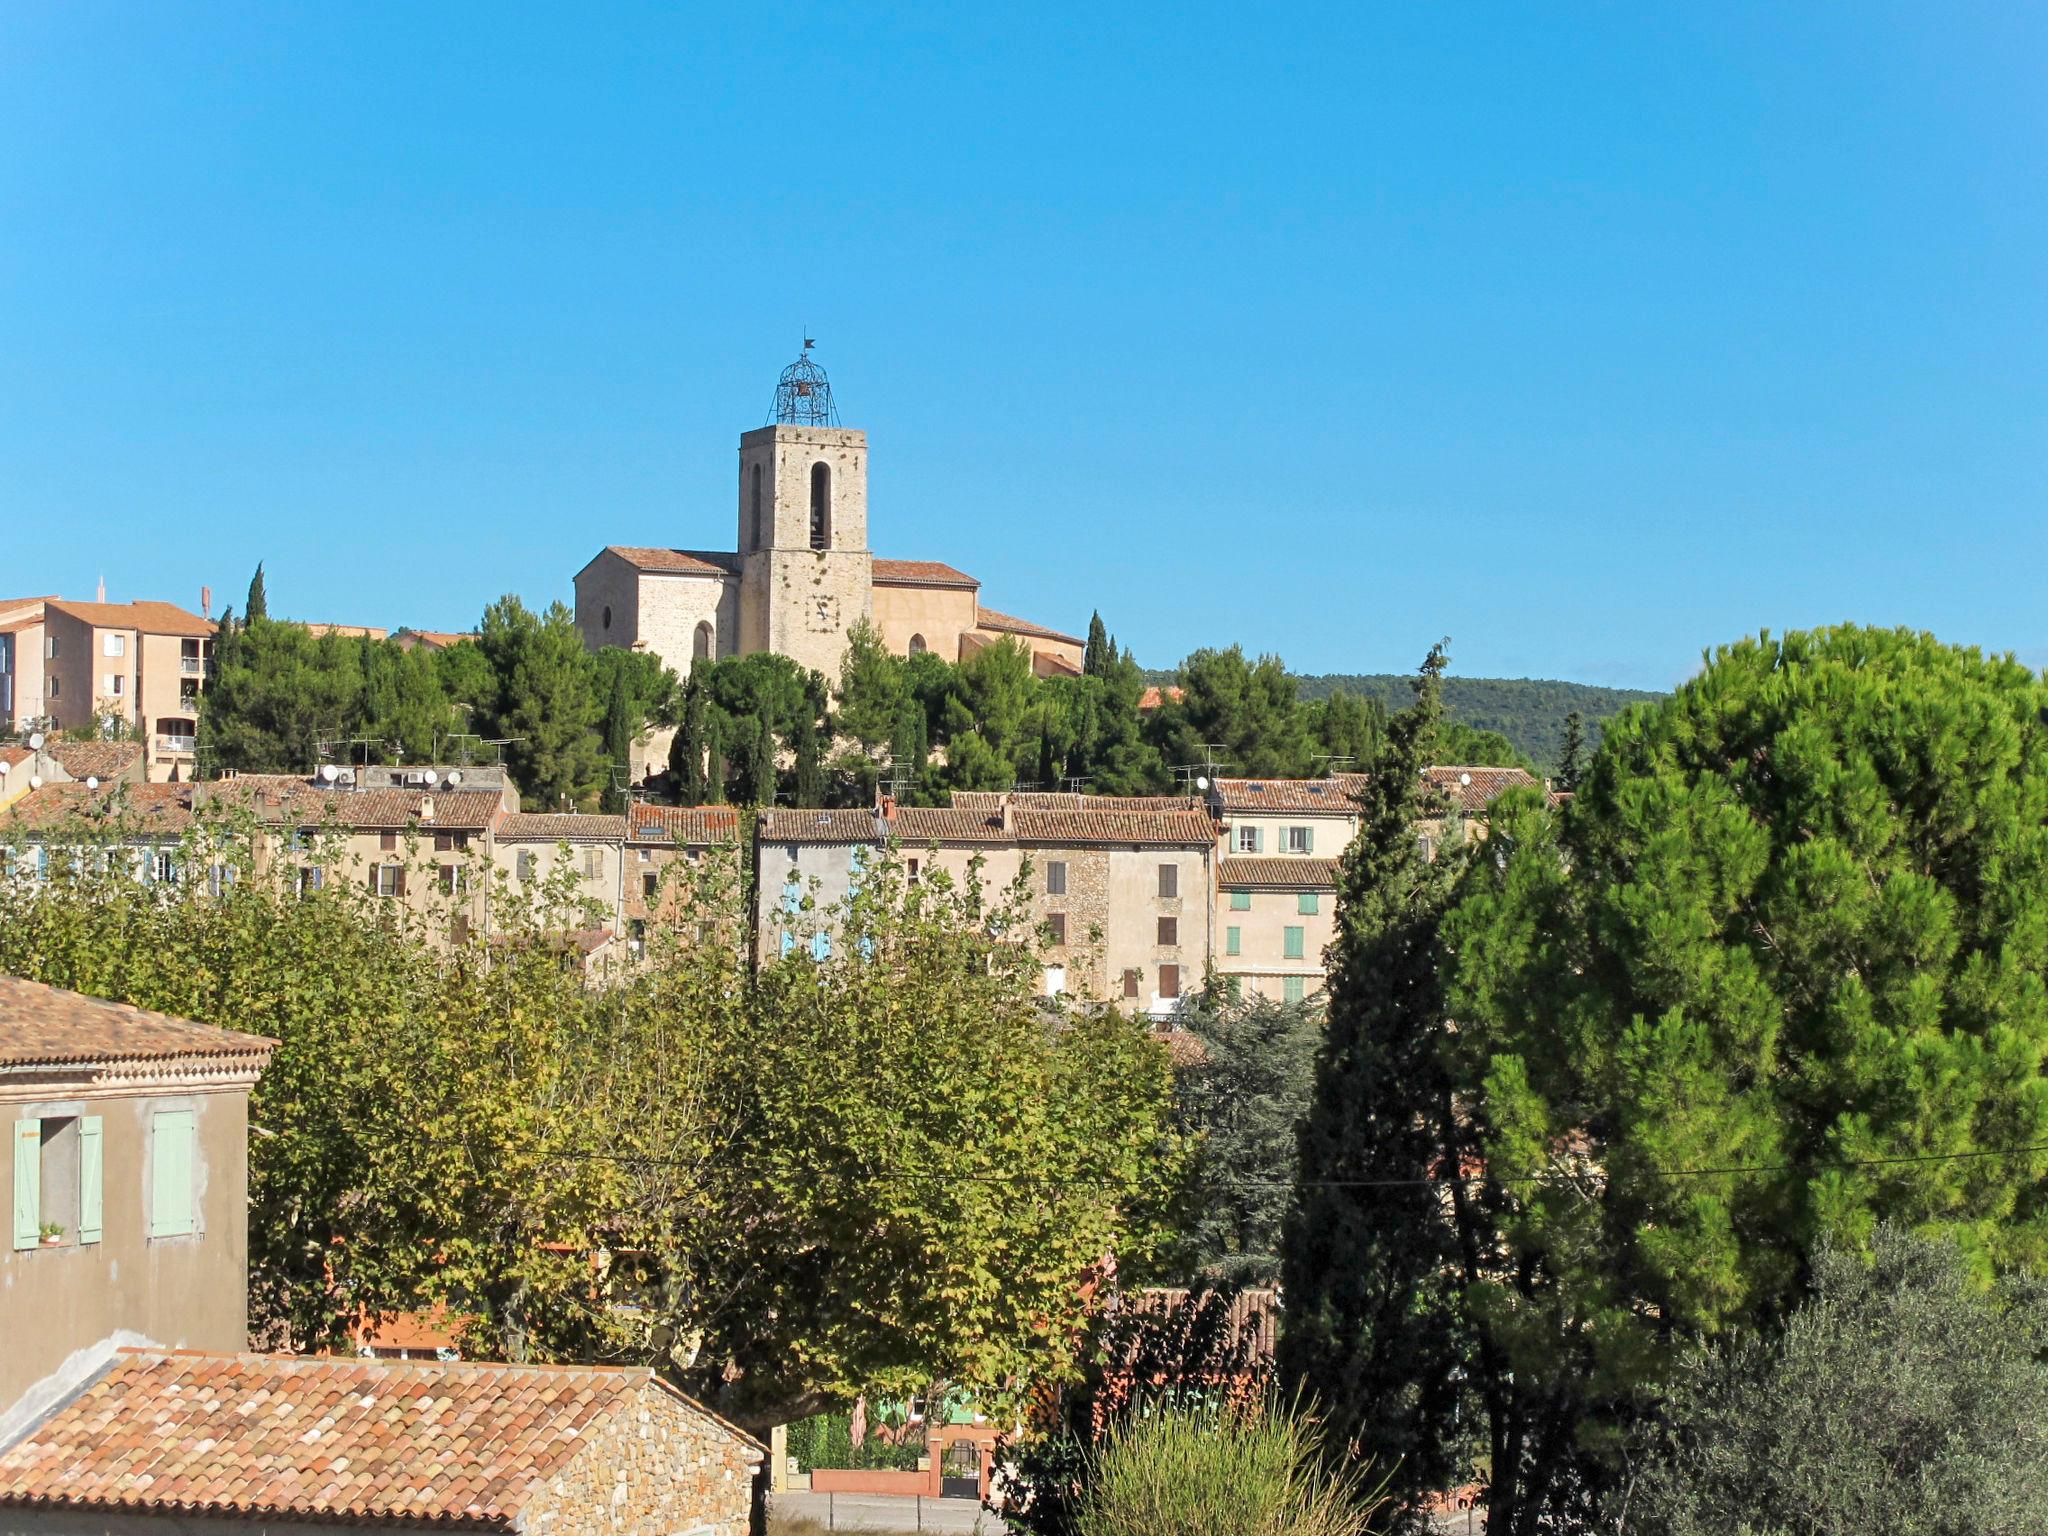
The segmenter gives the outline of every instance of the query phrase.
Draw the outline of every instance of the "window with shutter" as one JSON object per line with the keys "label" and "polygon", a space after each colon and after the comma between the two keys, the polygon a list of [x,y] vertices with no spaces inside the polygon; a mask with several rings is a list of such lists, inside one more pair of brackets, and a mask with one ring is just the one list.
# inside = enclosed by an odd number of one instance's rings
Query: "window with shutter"
{"label": "window with shutter", "polygon": [[1305,958],[1305,930],[1299,926],[1289,926],[1284,929],[1284,958],[1296,960]]}
{"label": "window with shutter", "polygon": [[1312,892],[1298,894],[1298,915],[1316,915],[1319,911],[1319,894]]}
{"label": "window with shutter", "polygon": [[395,830],[381,831],[379,846],[381,851],[389,852],[397,849],[399,845],[398,834]]}
{"label": "window with shutter", "polygon": [[656,897],[658,888],[658,874],[651,872],[645,872],[642,878],[643,900],[653,901]]}
{"label": "window with shutter", "polygon": [[1135,999],[1140,995],[1141,983],[1141,972],[1136,969],[1126,969],[1123,973],[1123,995],[1128,999]]}
{"label": "window with shutter", "polygon": [[1251,909],[1251,893],[1246,890],[1232,890],[1230,894],[1230,909],[1234,911],[1247,911]]}
{"label": "window with shutter", "polygon": [[103,1122],[100,1116],[85,1116],[79,1122],[78,1242],[82,1244],[97,1243],[102,1239],[103,1181]]}
{"label": "window with shutter", "polygon": [[1067,942],[1067,919],[1064,913],[1056,913],[1050,915],[1047,919],[1051,943],[1056,946],[1064,946]]}
{"label": "window with shutter", "polygon": [[1286,829],[1287,851],[1291,854],[1308,854],[1313,852],[1313,828],[1306,826],[1291,826]]}
{"label": "window with shutter", "polygon": [[1231,956],[1237,956],[1241,954],[1241,929],[1236,926],[1228,926],[1226,930],[1226,955]]}
{"label": "window with shutter", "polygon": [[196,1231],[195,1194],[195,1119],[193,1110],[157,1110],[152,1117],[149,1235],[155,1237],[189,1235]]}
{"label": "window with shutter", "polygon": [[15,1121],[12,1142],[13,1172],[13,1245],[16,1250],[34,1248],[40,1240],[41,1203],[40,1198],[41,1122],[36,1118]]}
{"label": "window with shutter", "polygon": [[1158,896],[1163,899],[1176,899],[1178,895],[1178,866],[1170,863],[1161,863],[1157,868]]}
{"label": "window with shutter", "polygon": [[1157,919],[1157,928],[1156,943],[1162,947],[1173,947],[1178,945],[1178,921],[1176,917],[1162,916]]}
{"label": "window with shutter", "polygon": [[1283,977],[1283,1000],[1289,1003],[1299,1003],[1305,999],[1305,978],[1298,976]]}
{"label": "window with shutter", "polygon": [[1176,965],[1164,965],[1159,968],[1159,994],[1164,999],[1176,999],[1180,994],[1180,967]]}
{"label": "window with shutter", "polygon": [[1065,861],[1056,860],[1047,862],[1045,888],[1046,894],[1057,896],[1067,894],[1067,875],[1068,867]]}

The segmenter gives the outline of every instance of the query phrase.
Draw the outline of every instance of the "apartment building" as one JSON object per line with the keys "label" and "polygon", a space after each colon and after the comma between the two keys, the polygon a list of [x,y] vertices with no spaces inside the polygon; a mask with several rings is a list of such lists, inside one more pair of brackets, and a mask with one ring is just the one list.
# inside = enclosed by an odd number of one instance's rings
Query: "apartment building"
{"label": "apartment building", "polygon": [[7,729],[19,732],[35,727],[77,733],[94,729],[99,722],[115,720],[143,746],[147,777],[158,782],[193,776],[199,696],[205,685],[216,628],[210,620],[166,602],[85,602],[43,597],[0,606],[0,695]]}
{"label": "apartment building", "polygon": [[894,845],[910,880],[924,880],[943,870],[957,884],[973,871],[995,897],[1023,876],[1032,914],[1047,939],[1045,991],[1114,1001],[1162,1018],[1200,981],[1211,959],[1214,826],[1199,801],[1164,798],[1123,799],[1079,795],[962,792],[947,807],[899,807],[885,801],[878,811],[770,811],[762,814],[757,845],[756,951],[764,960],[806,943],[828,950],[830,934],[817,935],[802,906],[843,902],[866,863],[883,847]]}
{"label": "apartment building", "polygon": [[[1221,931],[1216,968],[1242,994],[1295,1002],[1317,994],[1326,982],[1324,951],[1334,936],[1338,862],[1357,831],[1365,776],[1344,773],[1317,780],[1220,778],[1210,783],[1206,800],[1215,822],[1218,858],[1216,921]],[[1425,854],[1432,857],[1445,836],[1485,836],[1484,812],[1498,796],[1513,788],[1539,787],[1539,780],[1521,768],[1431,766],[1426,776],[1448,801],[1450,816],[1421,820],[1414,829]]]}
{"label": "apartment building", "polygon": [[62,1398],[66,1363],[110,1342],[155,1342],[181,1348],[239,1350],[246,1346],[248,1097],[276,1042],[8,977],[0,977],[0,1120],[6,1123],[12,1238],[0,1251],[0,1295],[13,1326],[0,1328],[0,1446]]}

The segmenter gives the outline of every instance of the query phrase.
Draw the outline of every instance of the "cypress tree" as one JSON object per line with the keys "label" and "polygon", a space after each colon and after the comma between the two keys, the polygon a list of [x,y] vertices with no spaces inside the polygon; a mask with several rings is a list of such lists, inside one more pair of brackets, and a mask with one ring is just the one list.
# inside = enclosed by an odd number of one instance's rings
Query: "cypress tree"
{"label": "cypress tree", "polygon": [[1083,664],[1084,676],[1105,676],[1114,658],[1114,645],[1108,634],[1100,612],[1092,613],[1084,649]]}
{"label": "cypress tree", "polygon": [[1361,797],[1361,827],[1340,865],[1336,935],[1330,948],[1328,1021],[1310,1106],[1300,1129],[1299,1180],[1282,1241],[1282,1264],[1288,1315],[1279,1362],[1284,1377],[1324,1412],[1332,1444],[1375,1458],[1390,1479],[1388,1491],[1405,1509],[1449,1481],[1458,1360],[1448,1316],[1454,1244],[1440,1204],[1444,1118],[1450,1112],[1446,1073],[1439,1054],[1445,1014],[1438,933],[1464,855],[1450,847],[1432,862],[1418,846],[1417,820],[1446,813],[1441,796],[1423,776],[1437,749],[1445,652],[1433,647],[1414,684],[1414,703],[1390,722],[1385,748],[1371,767]]}
{"label": "cypress tree", "polygon": [[621,785],[630,775],[630,757],[635,724],[633,702],[625,671],[615,669],[603,727],[604,744],[608,763],[602,802],[603,809],[612,814],[623,814],[628,796]]}
{"label": "cypress tree", "polygon": [[679,804],[697,805],[708,803],[710,788],[706,768],[708,742],[704,690],[695,678],[687,686],[683,722],[671,744],[669,766]]}
{"label": "cypress tree", "polygon": [[1577,709],[1566,714],[1564,725],[1564,736],[1556,771],[1556,788],[1561,791],[1575,791],[1582,770],[1583,742],[1583,717]]}
{"label": "cypress tree", "polygon": [[245,625],[267,619],[267,602],[263,564],[259,561],[248,588],[243,619]]}
{"label": "cypress tree", "polygon": [[776,757],[774,736],[766,714],[756,716],[746,742],[746,754],[743,763],[746,791],[751,803],[765,806],[774,804],[776,789]]}
{"label": "cypress tree", "polygon": [[795,804],[808,808],[823,806],[825,797],[825,785],[820,734],[813,708],[808,705],[797,715],[791,746],[795,759],[794,786]]}

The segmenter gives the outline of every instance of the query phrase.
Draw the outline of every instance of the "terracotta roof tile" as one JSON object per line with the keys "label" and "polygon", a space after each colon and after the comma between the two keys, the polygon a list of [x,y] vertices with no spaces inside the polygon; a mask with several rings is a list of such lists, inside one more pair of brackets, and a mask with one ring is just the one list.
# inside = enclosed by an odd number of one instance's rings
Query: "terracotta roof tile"
{"label": "terracotta roof tile", "polygon": [[495,834],[499,842],[533,841],[622,842],[625,836],[626,818],[621,815],[593,815],[550,813],[516,813],[507,816]]}
{"label": "terracotta roof tile", "polygon": [[12,1066],[79,1064],[152,1060],[243,1059],[259,1067],[277,1043],[267,1038],[198,1023],[14,977],[0,976],[0,1062]]}
{"label": "terracotta roof tile", "polygon": [[1047,810],[1104,810],[1159,811],[1204,810],[1202,800],[1186,797],[1158,796],[1101,796],[1077,792],[1001,791],[971,791],[953,790],[950,797],[954,806],[981,809],[1000,808],[1006,799],[1014,809]]}
{"label": "terracotta roof tile", "polygon": [[168,602],[146,600],[123,603],[82,602],[53,599],[47,601],[47,607],[97,627],[135,630],[141,633],[209,637],[217,633],[217,624]]}
{"label": "terracotta roof tile", "polygon": [[649,1370],[229,1355],[123,1350],[106,1373],[0,1457],[0,1505],[403,1524],[445,1523],[497,1530],[514,1529],[523,1509],[607,1421],[653,1392],[665,1393],[757,1450],[759,1443],[657,1381]]}
{"label": "terracotta roof tile", "polygon": [[641,570],[668,573],[726,576],[737,573],[740,562],[737,553],[629,546],[608,546],[606,552],[616,555]]}
{"label": "terracotta roof tile", "polygon": [[922,845],[937,842],[965,842],[1006,843],[1011,840],[1003,825],[1000,808],[990,809],[956,805],[949,807],[899,807],[890,823],[891,833],[900,843]]}
{"label": "terracotta roof tile", "polygon": [[1081,638],[1044,627],[1022,619],[977,604],[977,626],[995,631],[1051,640],[1076,645],[1085,644]]}
{"label": "terracotta roof tile", "polygon": [[740,826],[738,813],[730,806],[678,807],[636,803],[630,807],[630,835],[635,842],[669,842],[680,846],[728,844],[738,842]]}
{"label": "terracotta roof tile", "polygon": [[872,580],[878,584],[896,586],[924,586],[978,589],[980,585],[977,579],[942,562],[875,558],[872,563]]}
{"label": "terracotta roof tile", "polygon": [[424,644],[434,650],[447,649],[462,643],[476,641],[479,637],[476,632],[448,632],[402,627],[396,633],[395,638],[402,647],[409,648],[410,643]]}
{"label": "terracotta roof tile", "polygon": [[1188,809],[1132,810],[1019,810],[1013,811],[1012,826],[1018,842],[1061,844],[1145,844],[1165,846],[1205,846],[1213,843],[1216,834],[1215,823],[1206,811]]}
{"label": "terracotta roof tile", "polygon": [[1141,695],[1137,707],[1142,713],[1158,709],[1166,699],[1178,703],[1185,697],[1185,690],[1177,686],[1168,686],[1163,689],[1157,686],[1148,686]]}
{"label": "terracotta roof tile", "polygon": [[1524,769],[1511,767],[1462,766],[1431,766],[1425,774],[1438,788],[1449,794],[1462,811],[1469,813],[1481,810],[1509,789],[1540,786],[1540,781]]}
{"label": "terracotta roof tile", "polygon": [[142,761],[143,751],[139,742],[127,741],[57,739],[49,742],[44,750],[73,778],[81,780],[90,777],[110,779],[135,768]]}
{"label": "terracotta roof tile", "polygon": [[1284,811],[1356,816],[1358,808],[1357,798],[1367,782],[1363,774],[1340,774],[1318,779],[1270,779],[1218,778],[1214,783],[1214,794],[1222,812]]}
{"label": "terracotta roof tile", "polygon": [[1218,872],[1218,886],[1228,889],[1330,890],[1336,887],[1339,860],[1332,858],[1273,856],[1229,857],[1221,861]]}
{"label": "terracotta roof tile", "polygon": [[190,784],[140,784],[122,780],[103,782],[95,789],[80,781],[46,783],[0,812],[0,830],[32,834],[62,827],[82,817],[132,822],[134,832],[146,835],[182,834],[190,825],[195,786]]}
{"label": "terracotta roof tile", "polygon": [[760,839],[764,842],[827,844],[838,843],[871,843],[877,840],[878,819],[874,811],[849,809],[773,810],[762,812],[760,818]]}
{"label": "terracotta roof tile", "polygon": [[360,789],[320,788],[304,777],[293,775],[243,774],[201,785],[205,799],[249,808],[262,823],[303,828],[330,827],[400,831],[416,824],[423,831],[479,831],[490,827],[504,806],[503,792],[496,788],[428,791],[416,788],[382,787]]}
{"label": "terracotta roof tile", "polygon": [[7,764],[10,768],[14,765],[28,760],[35,755],[30,748],[18,745],[0,745],[0,763]]}

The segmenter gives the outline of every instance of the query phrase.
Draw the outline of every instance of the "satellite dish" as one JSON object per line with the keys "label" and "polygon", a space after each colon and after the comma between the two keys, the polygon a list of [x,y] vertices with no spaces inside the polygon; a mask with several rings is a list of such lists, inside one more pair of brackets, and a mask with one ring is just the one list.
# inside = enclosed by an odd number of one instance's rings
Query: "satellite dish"
{"label": "satellite dish", "polygon": [[435,770],[429,769],[423,773],[424,782],[430,787],[436,784],[440,778],[438,774]]}
{"label": "satellite dish", "polygon": [[32,774],[29,781],[31,790],[41,789],[43,782],[41,775]]}
{"label": "satellite dish", "polygon": [[1472,782],[1472,776],[1468,773],[1461,773],[1459,777],[1460,786],[1469,786]]}
{"label": "satellite dish", "polygon": [[1205,776],[1198,776],[1195,780],[1195,786],[1200,790],[1206,791],[1210,786],[1210,780]]}
{"label": "satellite dish", "polygon": [[99,779],[95,776],[89,776],[86,781],[86,786],[89,791],[96,791],[99,786]]}
{"label": "satellite dish", "polygon": [[45,743],[45,736],[40,732],[33,732],[28,739],[28,744],[31,750],[40,751]]}
{"label": "satellite dish", "polygon": [[331,785],[336,782],[339,776],[339,769],[334,764],[324,764],[319,771],[319,775],[323,782]]}
{"label": "satellite dish", "polygon": [[462,775],[460,770],[450,770],[447,776],[447,782],[451,787],[459,784],[462,780]]}
{"label": "satellite dish", "polygon": [[11,764],[4,761],[0,761],[0,777],[10,772]]}

